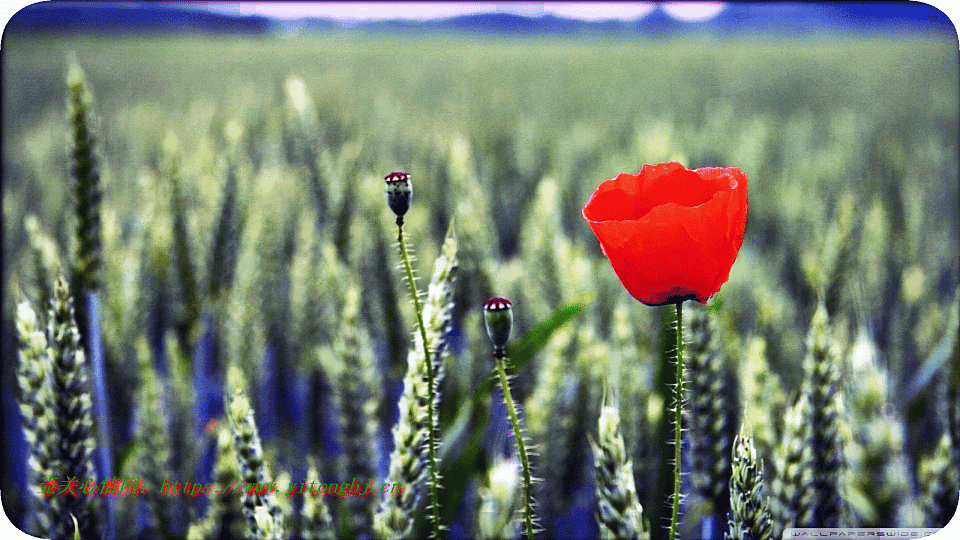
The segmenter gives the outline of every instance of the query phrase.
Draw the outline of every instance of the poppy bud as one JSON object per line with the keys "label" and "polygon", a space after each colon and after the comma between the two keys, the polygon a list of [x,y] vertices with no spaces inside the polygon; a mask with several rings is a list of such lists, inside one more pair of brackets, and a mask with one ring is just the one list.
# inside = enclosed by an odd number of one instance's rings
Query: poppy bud
{"label": "poppy bud", "polygon": [[487,332],[494,346],[494,355],[498,358],[503,358],[505,355],[505,346],[511,334],[513,318],[512,315],[512,304],[509,299],[498,297],[492,297],[484,303],[485,320]]}
{"label": "poppy bud", "polygon": [[402,218],[409,208],[412,196],[412,185],[410,181],[410,175],[403,171],[393,171],[385,177],[386,185],[386,194],[388,205],[397,217],[397,223],[402,225]]}

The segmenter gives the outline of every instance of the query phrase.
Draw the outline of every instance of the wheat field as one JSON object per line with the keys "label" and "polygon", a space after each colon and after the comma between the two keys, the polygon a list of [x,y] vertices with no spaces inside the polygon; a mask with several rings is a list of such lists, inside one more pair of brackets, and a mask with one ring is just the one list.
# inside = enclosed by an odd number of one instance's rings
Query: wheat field
{"label": "wheat field", "polygon": [[[513,301],[512,389],[529,445],[538,538],[665,537],[672,466],[669,425],[673,310],[643,306],[624,290],[579,212],[599,182],[650,163],[739,167],[750,180],[749,222],[729,280],[707,307],[688,302],[682,538],[744,536],[740,498],[752,485],[773,539],[787,526],[941,527],[955,514],[960,483],[960,216],[956,42],[947,39],[623,40],[332,34],[266,38],[7,37],[3,49],[3,322],[4,510],[17,527],[69,539],[78,530],[118,538],[321,538],[426,536],[432,531],[429,486],[438,489],[436,517],[449,538],[520,538],[523,529],[520,464],[484,328],[483,301],[499,295]],[[402,229],[418,285],[435,381],[425,390],[421,338],[397,246],[397,226],[385,200],[383,176],[398,169],[410,173],[414,195]],[[93,471],[101,488],[105,478],[142,479],[146,495],[46,497],[36,488],[45,472]],[[402,485],[405,494],[356,497],[286,495],[304,483],[347,484]],[[437,476],[424,470],[425,421],[417,410],[433,403]],[[280,492],[213,496],[236,480],[279,487]],[[210,486],[198,496],[161,494],[166,480]],[[78,371],[51,392],[61,365]],[[597,524],[600,504],[619,528]],[[72,469],[60,454],[84,457]]]}

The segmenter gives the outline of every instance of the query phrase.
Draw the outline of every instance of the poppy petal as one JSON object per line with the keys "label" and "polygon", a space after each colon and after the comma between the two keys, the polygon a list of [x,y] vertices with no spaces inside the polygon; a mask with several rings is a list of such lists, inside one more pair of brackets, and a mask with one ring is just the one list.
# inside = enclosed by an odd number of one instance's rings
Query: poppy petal
{"label": "poppy petal", "polygon": [[602,249],[624,286],[636,298],[647,305],[660,305],[693,298],[704,304],[729,277],[729,272],[741,246],[747,217],[747,179],[738,168],[705,168],[690,171],[675,162],[657,165],[644,165],[636,175],[624,174],[602,182],[581,211],[601,244]]}

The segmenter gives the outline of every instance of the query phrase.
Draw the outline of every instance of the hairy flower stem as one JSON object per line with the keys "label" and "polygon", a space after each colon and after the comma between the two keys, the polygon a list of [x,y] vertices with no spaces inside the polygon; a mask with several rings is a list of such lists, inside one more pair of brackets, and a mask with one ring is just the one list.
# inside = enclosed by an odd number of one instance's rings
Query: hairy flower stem
{"label": "hairy flower stem", "polygon": [[419,296],[414,277],[407,248],[403,239],[402,218],[397,217],[399,249],[410,294],[413,300],[416,318],[424,349],[429,397],[427,401],[428,439],[428,467],[430,479],[428,483],[431,529],[431,538],[440,538],[440,522],[438,489],[439,477],[436,453],[436,437],[435,428],[437,424],[434,403],[436,390],[434,380],[434,370],[429,349]]}
{"label": "hairy flower stem", "polygon": [[523,512],[526,535],[528,540],[534,540],[532,478],[530,464],[523,438],[523,434],[516,408],[509,385],[504,365],[507,357],[500,355],[495,355],[495,361],[500,384],[511,422],[521,463],[524,495],[523,500]]}
{"label": "hairy flower stem", "polygon": [[676,383],[674,391],[675,400],[674,415],[674,488],[672,502],[671,522],[668,539],[673,540],[677,538],[679,523],[679,513],[682,483],[682,432],[681,428],[682,412],[683,380],[683,338],[682,315],[682,301],[676,304],[677,327],[676,332]]}

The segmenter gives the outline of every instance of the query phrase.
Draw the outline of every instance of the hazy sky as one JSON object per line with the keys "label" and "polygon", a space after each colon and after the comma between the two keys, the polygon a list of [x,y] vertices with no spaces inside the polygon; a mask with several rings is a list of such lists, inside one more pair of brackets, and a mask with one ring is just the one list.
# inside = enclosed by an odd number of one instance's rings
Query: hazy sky
{"label": "hazy sky", "polygon": [[[592,20],[617,19],[633,20],[655,9],[655,4],[651,2],[611,3],[584,3],[562,2],[532,3],[413,3],[372,3],[356,2],[352,3],[270,2],[265,3],[249,2],[222,3],[211,2],[206,4],[210,10],[240,14],[258,14],[280,18],[296,18],[309,16],[330,17],[347,20],[382,19],[422,19],[439,18],[474,13],[504,12],[528,15],[539,15],[548,14]],[[690,20],[700,20],[712,17],[723,9],[723,2],[685,2],[663,4],[663,9],[676,18]]]}
{"label": "hazy sky", "polygon": [[[460,3],[454,2],[411,3],[363,2],[219,2],[185,1],[169,3],[190,5],[196,8],[232,14],[258,14],[275,18],[328,17],[346,21],[377,19],[420,19],[441,18],[473,13],[487,13],[504,12],[529,15],[543,15],[548,14],[590,20],[616,19],[634,20],[659,7],[676,19],[693,21],[709,19],[724,9],[724,2],[598,2],[594,3],[572,2],[521,3],[513,2]],[[36,2],[36,0],[0,0],[0,22],[4,26],[17,11]],[[957,25],[960,5],[956,0],[922,0],[941,10]]]}

